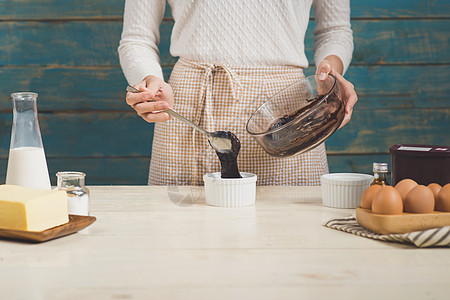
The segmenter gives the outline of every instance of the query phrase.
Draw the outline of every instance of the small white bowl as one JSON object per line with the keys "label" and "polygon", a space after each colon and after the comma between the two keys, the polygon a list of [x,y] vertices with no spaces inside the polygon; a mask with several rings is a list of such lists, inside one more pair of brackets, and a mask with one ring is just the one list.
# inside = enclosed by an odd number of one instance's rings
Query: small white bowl
{"label": "small white bowl", "polygon": [[215,206],[226,207],[238,207],[254,205],[256,196],[256,187],[257,175],[250,173],[240,172],[242,178],[221,178],[221,172],[209,173],[204,175],[203,178],[205,185],[205,199],[207,204]]}
{"label": "small white bowl", "polygon": [[374,178],[372,175],[355,173],[334,173],[322,175],[321,178],[322,200],[323,205],[336,208],[354,208],[359,207],[362,194],[370,185]]}

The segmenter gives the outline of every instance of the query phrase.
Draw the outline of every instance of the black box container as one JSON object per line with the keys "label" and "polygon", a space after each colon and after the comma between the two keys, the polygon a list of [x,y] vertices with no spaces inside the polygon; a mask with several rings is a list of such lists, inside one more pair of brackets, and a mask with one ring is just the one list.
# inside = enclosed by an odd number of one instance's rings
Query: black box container
{"label": "black box container", "polygon": [[392,185],[394,185],[403,179],[408,178],[412,179],[418,183],[423,185],[427,185],[430,183],[437,183],[443,186],[450,182],[450,148],[446,146],[407,144],[397,144],[390,147],[390,150],[392,161],[391,167],[392,171]]}

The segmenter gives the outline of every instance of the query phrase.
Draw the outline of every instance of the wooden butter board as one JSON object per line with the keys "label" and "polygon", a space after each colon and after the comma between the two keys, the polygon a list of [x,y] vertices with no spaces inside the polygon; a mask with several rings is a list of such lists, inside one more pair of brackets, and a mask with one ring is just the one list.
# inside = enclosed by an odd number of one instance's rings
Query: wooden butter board
{"label": "wooden butter board", "polygon": [[74,233],[87,227],[96,221],[96,218],[93,216],[69,215],[69,222],[40,232],[20,230],[2,229],[0,227],[0,238],[16,240],[32,242],[44,242],[50,240],[68,235]]}
{"label": "wooden butter board", "polygon": [[404,213],[400,215],[386,215],[373,213],[369,210],[358,207],[356,210],[356,220],[361,226],[373,232],[380,234],[407,233],[415,231],[419,231],[446,226],[450,226],[450,212],[443,212],[435,211],[431,213],[422,214]]}

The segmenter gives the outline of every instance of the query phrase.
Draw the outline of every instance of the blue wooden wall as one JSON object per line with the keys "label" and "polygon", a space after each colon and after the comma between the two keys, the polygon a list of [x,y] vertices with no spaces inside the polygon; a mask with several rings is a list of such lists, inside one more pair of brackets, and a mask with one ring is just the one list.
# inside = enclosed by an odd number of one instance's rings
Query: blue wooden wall
{"label": "blue wooden wall", "polygon": [[[0,183],[4,183],[9,147],[12,116],[9,96],[12,91],[34,91],[39,93],[38,105],[41,130],[53,184],[55,184],[55,173],[60,170],[79,170],[87,172],[87,184],[146,184],[153,126],[142,120],[124,102],[126,82],[119,65],[117,51],[122,25],[123,0],[0,0]],[[331,137],[327,145],[331,172],[371,172],[372,161],[390,161],[389,146],[399,143],[438,144],[450,145],[450,83],[450,58],[449,51],[450,23],[450,2],[446,0],[378,0],[353,0],[351,4],[355,45],[354,58],[346,76],[356,87],[359,97],[351,123]],[[168,53],[172,21],[168,10],[161,26],[162,41],[160,47],[165,77],[169,75],[175,59]],[[312,30],[314,22],[312,17],[306,40],[307,55],[312,63]],[[311,75],[315,70],[313,65],[306,73]]]}

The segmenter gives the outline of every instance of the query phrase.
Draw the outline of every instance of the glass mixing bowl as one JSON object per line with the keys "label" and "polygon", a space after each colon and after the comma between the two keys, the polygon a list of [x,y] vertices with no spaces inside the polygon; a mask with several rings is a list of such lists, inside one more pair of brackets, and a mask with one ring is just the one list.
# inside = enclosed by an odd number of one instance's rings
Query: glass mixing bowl
{"label": "glass mixing bowl", "polygon": [[345,111],[345,104],[340,98],[338,86],[336,79],[333,75],[329,75],[325,81],[319,81],[317,74],[300,80],[276,93],[254,112],[246,124],[246,130],[268,154],[274,157],[287,157],[303,153],[314,148],[323,142],[337,130],[344,119]]}

